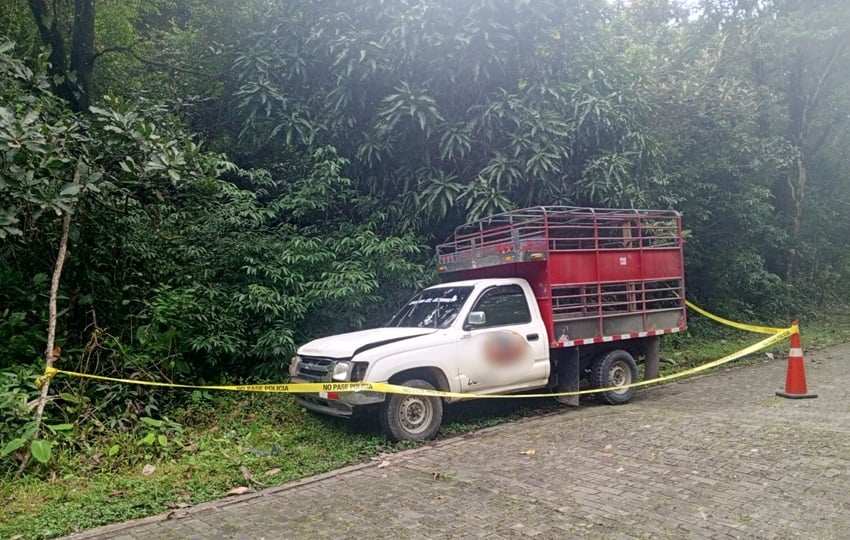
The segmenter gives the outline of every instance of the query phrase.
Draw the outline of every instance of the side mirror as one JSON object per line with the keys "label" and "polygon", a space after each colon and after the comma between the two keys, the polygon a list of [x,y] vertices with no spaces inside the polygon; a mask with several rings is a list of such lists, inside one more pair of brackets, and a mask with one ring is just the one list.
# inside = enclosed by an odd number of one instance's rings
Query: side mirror
{"label": "side mirror", "polygon": [[468,325],[473,326],[480,326],[486,324],[486,316],[485,312],[481,311],[473,311],[469,313],[467,321]]}

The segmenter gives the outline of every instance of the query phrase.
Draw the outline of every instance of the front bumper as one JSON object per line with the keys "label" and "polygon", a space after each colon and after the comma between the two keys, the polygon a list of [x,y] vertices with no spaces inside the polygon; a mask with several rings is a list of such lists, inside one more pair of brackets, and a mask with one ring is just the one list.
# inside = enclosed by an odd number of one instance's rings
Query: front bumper
{"label": "front bumper", "polygon": [[[356,392],[330,392],[299,394],[294,395],[296,402],[307,409],[332,416],[348,418],[352,416],[355,407],[377,404],[385,402],[386,394],[382,392],[364,391]],[[299,380],[293,379],[293,383],[302,382],[314,382],[316,381]]]}

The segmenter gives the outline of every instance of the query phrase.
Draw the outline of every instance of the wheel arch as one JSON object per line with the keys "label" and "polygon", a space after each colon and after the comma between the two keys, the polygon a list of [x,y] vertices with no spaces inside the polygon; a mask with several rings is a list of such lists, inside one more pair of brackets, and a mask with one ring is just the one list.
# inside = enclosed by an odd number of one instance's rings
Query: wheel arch
{"label": "wheel arch", "polygon": [[637,365],[643,363],[648,345],[651,338],[646,337],[644,338],[638,338],[586,345],[580,347],[580,360],[582,369],[589,369],[596,359],[616,350],[623,350],[631,354]]}
{"label": "wheel arch", "polygon": [[420,379],[425,380],[432,384],[437,390],[444,391],[451,391],[447,376],[440,368],[432,366],[427,366],[408,369],[399,372],[391,376],[388,381],[391,384],[400,384],[406,380],[415,379]]}

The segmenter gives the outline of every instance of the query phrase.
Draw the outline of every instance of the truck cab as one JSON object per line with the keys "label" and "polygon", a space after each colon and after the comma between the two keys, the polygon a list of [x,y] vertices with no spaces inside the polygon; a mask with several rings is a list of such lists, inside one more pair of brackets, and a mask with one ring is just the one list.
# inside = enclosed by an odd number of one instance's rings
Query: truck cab
{"label": "truck cab", "polygon": [[[453,282],[428,288],[414,295],[384,327],[338,335],[313,341],[300,348],[291,368],[292,381],[302,382],[333,381],[373,381],[408,382],[413,379],[427,382],[433,387],[457,393],[505,393],[546,386],[550,374],[549,348],[546,337],[546,328],[529,283],[520,277]],[[295,398],[305,408],[337,416],[351,416],[355,406],[382,403],[387,398],[384,394],[359,392],[318,395],[299,395]]]}
{"label": "truck cab", "polygon": [[[445,282],[419,291],[382,327],[321,338],[300,346],[289,367],[292,382],[387,382],[402,386],[470,395],[507,394],[548,387],[562,392],[577,391],[582,378],[598,388],[627,387],[603,392],[603,400],[614,405],[627,402],[635,392],[628,385],[637,381],[637,359],[657,348],[657,335],[685,329],[681,225],[677,213],[662,211],[608,210],[560,207],[542,207],[507,213],[460,227],[450,241],[438,247],[438,269]],[[358,410],[378,414],[383,429],[392,440],[421,440],[435,436],[442,421],[443,404],[463,398],[363,391],[300,394],[295,398],[305,409],[348,418]],[[563,399],[567,404],[578,405],[576,396]]]}

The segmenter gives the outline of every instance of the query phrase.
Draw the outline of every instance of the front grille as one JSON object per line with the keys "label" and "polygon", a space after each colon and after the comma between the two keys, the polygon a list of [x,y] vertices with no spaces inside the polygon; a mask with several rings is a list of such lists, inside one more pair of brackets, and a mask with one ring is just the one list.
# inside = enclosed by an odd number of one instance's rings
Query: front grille
{"label": "front grille", "polygon": [[320,382],[331,381],[333,368],[335,361],[334,359],[318,357],[302,356],[298,365],[297,378],[310,381]]}

